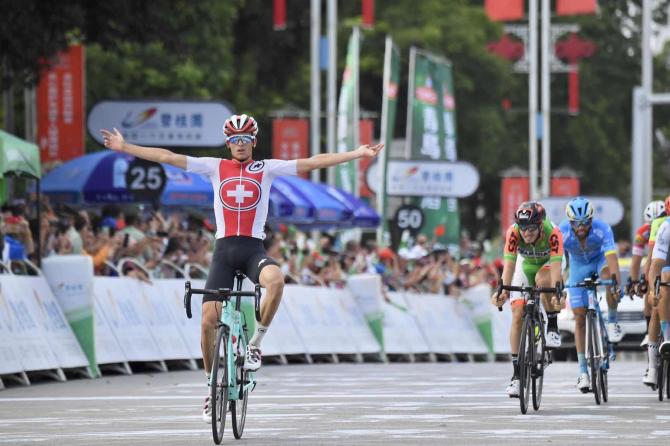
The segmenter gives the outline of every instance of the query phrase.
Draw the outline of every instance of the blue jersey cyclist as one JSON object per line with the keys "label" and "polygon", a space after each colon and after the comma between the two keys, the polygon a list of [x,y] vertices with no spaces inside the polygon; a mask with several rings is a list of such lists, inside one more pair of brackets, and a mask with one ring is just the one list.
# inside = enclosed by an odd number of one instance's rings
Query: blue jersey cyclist
{"label": "blue jersey cyclist", "polygon": [[[608,280],[614,273],[619,281],[621,276],[619,271],[616,247],[611,227],[603,221],[593,217],[593,207],[587,198],[577,197],[570,200],[565,208],[568,219],[561,223],[560,228],[563,236],[564,252],[569,264],[569,276],[567,281],[569,285],[575,284],[596,273],[601,279]],[[570,302],[575,318],[575,341],[580,371],[577,386],[580,391],[587,392],[590,386],[585,355],[585,317],[588,304],[587,295],[587,290],[583,288],[568,287]],[[624,335],[617,321],[617,310],[618,302],[624,293],[618,284],[616,288],[607,286],[608,318],[608,333],[610,341],[614,343],[619,342]]]}

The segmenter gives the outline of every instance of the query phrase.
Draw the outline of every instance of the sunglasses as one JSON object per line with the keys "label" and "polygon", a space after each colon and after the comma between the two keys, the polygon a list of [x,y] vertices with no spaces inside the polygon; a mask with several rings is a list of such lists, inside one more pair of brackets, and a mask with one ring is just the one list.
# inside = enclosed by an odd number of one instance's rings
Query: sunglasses
{"label": "sunglasses", "polygon": [[591,219],[584,219],[586,220],[572,221],[570,223],[572,227],[587,227],[591,225],[592,221]]}
{"label": "sunglasses", "polygon": [[253,136],[245,135],[236,135],[228,138],[227,141],[233,144],[237,145],[241,145],[248,144],[253,142],[255,138]]}
{"label": "sunglasses", "polygon": [[539,231],[539,225],[537,224],[529,224],[525,225],[519,225],[519,230],[522,232],[535,232]]}

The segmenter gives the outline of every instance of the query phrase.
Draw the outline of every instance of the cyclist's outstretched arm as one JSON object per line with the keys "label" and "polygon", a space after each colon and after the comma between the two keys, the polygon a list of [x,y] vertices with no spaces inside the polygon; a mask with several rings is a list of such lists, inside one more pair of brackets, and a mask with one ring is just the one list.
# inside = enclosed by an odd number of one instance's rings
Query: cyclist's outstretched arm
{"label": "cyclist's outstretched arm", "polygon": [[186,169],[187,165],[187,158],[185,155],[177,154],[166,149],[150,147],[145,147],[132,144],[126,142],[120,132],[115,127],[112,132],[105,129],[101,129],[105,147],[113,150],[122,152],[150,161],[169,164],[182,169]]}
{"label": "cyclist's outstretched arm", "polygon": [[354,160],[360,158],[371,158],[376,156],[383,147],[384,145],[380,143],[374,146],[362,145],[357,149],[348,152],[320,154],[307,158],[297,160],[297,169],[298,173],[303,173],[318,169],[326,168]]}

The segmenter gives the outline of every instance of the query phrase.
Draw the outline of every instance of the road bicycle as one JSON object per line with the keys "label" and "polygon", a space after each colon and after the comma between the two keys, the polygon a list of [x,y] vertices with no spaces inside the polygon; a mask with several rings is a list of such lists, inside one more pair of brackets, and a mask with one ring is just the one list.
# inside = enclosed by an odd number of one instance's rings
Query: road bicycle
{"label": "road bicycle", "polygon": [[[539,410],[542,393],[545,368],[552,362],[551,352],[546,347],[545,329],[547,320],[546,314],[542,308],[540,297],[540,293],[552,293],[559,297],[562,292],[561,283],[557,282],[555,288],[544,288],[532,286],[520,286],[504,285],[499,281],[496,299],[504,289],[511,292],[520,292],[525,302],[522,323],[521,335],[518,352],[518,358],[520,389],[519,395],[521,414],[527,414],[531,391],[533,396],[532,401],[534,411]],[[503,311],[501,306],[498,311]]]}
{"label": "road bicycle", "polygon": [[249,392],[256,387],[255,373],[243,369],[248,337],[247,321],[241,309],[241,297],[254,297],[255,319],[260,322],[260,300],[261,296],[260,285],[256,284],[254,291],[242,291],[242,284],[246,276],[240,271],[235,271],[234,290],[224,288],[216,290],[191,288],[189,280],[185,284],[184,304],[188,318],[192,318],[191,305],[191,295],[196,294],[213,296],[222,303],[221,312],[217,326],[216,339],[209,385],[211,390],[210,403],[212,407],[212,430],[214,442],[220,445],[223,435],[227,412],[230,411],[234,438],[241,439],[245,424]]}
{"label": "road bicycle", "polygon": [[598,275],[594,273],[582,281],[568,286],[574,288],[583,288],[587,289],[588,304],[586,313],[585,340],[585,353],[591,384],[590,388],[582,391],[585,393],[589,391],[593,393],[597,405],[608,401],[608,374],[610,357],[614,355],[613,345],[609,340],[606,324],[599,306],[600,297],[598,296],[597,287],[602,286],[608,286],[617,287],[616,275],[612,275],[611,279],[599,280]]}

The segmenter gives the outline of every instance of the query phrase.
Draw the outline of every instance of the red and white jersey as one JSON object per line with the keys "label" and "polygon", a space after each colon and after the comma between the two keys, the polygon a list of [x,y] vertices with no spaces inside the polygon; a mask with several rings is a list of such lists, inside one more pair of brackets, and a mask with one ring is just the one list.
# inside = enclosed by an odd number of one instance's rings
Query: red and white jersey
{"label": "red and white jersey", "polygon": [[644,256],[644,250],[649,241],[651,230],[651,223],[646,223],[636,231],[635,236],[632,247],[632,254],[640,257]]}
{"label": "red and white jersey", "polygon": [[264,226],[267,218],[271,184],[275,177],[285,175],[297,175],[297,160],[290,161],[273,159],[258,161],[249,160],[243,163],[233,160],[208,157],[187,157],[187,171],[208,176],[212,184],[214,195],[214,210],[217,228],[216,238],[235,236],[246,236],[265,239]]}

